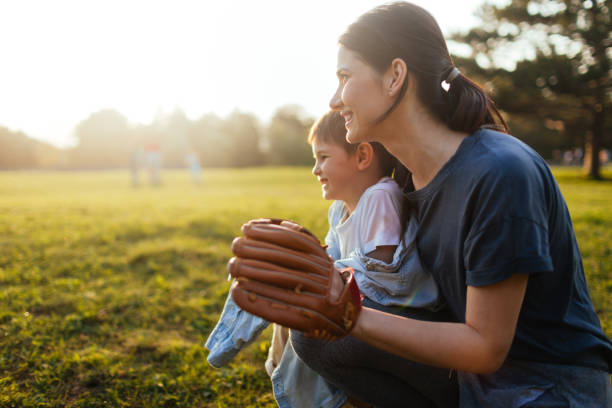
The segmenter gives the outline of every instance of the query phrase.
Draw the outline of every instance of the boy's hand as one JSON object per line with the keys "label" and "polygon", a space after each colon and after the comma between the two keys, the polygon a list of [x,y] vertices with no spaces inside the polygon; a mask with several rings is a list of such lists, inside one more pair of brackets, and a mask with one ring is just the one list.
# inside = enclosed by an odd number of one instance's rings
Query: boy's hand
{"label": "boy's hand", "polygon": [[352,269],[340,271],[344,284],[339,296],[331,293],[333,279],[339,271],[334,270],[333,261],[315,236],[302,226],[290,221],[275,219],[262,219],[249,222],[242,227],[243,237],[234,239],[232,250],[236,256],[229,261],[228,267],[230,274],[237,279],[232,288],[232,295],[236,303],[246,311],[282,325],[305,332],[307,336],[329,340],[334,340],[347,334],[354,326],[361,309],[361,296],[353,275]]}

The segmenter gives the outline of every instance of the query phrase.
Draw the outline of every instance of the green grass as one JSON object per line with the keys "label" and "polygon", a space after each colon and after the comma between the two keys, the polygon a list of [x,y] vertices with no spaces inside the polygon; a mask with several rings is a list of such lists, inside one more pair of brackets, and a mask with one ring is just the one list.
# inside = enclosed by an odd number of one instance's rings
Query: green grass
{"label": "green grass", "polygon": [[[296,219],[322,238],[327,228],[327,202],[320,198],[320,188],[307,168],[265,168],[237,170],[207,170],[201,186],[190,185],[187,171],[165,172],[162,187],[130,187],[128,172],[57,173],[15,172],[0,173],[0,407],[276,407],[263,364],[269,343],[269,330],[225,369],[213,369],[207,363],[203,343],[217,320],[229,287],[225,266],[230,254],[229,245],[244,221],[255,217],[272,216]],[[612,336],[612,250],[612,182],[595,183],[581,179],[575,169],[555,170],[572,214],[593,300],[607,335]]]}

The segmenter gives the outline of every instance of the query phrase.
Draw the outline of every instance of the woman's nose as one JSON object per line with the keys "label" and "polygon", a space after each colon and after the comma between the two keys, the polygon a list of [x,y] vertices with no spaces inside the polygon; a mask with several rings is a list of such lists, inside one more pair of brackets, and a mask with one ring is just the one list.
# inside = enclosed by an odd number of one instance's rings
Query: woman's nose
{"label": "woman's nose", "polygon": [[329,105],[332,110],[340,110],[342,106],[341,91],[341,87],[338,87],[338,88],[332,97],[329,102]]}
{"label": "woman's nose", "polygon": [[320,173],[320,171],[318,163],[315,163],[315,164],[312,169],[312,174],[316,176]]}

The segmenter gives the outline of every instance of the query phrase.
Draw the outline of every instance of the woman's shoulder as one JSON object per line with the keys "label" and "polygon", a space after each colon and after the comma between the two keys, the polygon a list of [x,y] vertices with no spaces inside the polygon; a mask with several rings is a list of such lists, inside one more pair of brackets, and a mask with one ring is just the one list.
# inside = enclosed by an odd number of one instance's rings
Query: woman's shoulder
{"label": "woman's shoulder", "polygon": [[520,182],[535,178],[540,179],[542,175],[550,176],[550,170],[544,159],[530,147],[515,136],[488,129],[482,129],[471,136],[471,147],[462,158],[462,166],[465,170],[465,175],[471,174],[483,179],[492,179],[497,181],[506,180],[506,182],[513,180]]}
{"label": "woman's shoulder", "polygon": [[488,153],[481,156],[484,161],[492,165],[505,166],[515,164],[537,162],[544,162],[544,159],[528,145],[520,140],[517,136],[512,135],[488,129],[482,129],[474,135],[469,137],[474,137],[476,142],[475,144],[477,153]]}

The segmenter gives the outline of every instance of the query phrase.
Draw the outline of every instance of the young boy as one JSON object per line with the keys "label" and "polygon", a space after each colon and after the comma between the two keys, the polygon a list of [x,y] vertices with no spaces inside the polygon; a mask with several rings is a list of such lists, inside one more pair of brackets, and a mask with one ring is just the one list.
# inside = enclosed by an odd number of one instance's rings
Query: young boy
{"label": "young boy", "polygon": [[[329,210],[329,231],[326,237],[327,250],[337,268],[352,266],[361,292],[368,300],[387,306],[404,306],[434,309],[438,306],[438,291],[433,279],[422,270],[413,242],[416,226],[403,212],[403,196],[399,186],[392,177],[408,176],[406,169],[378,143],[361,143],[353,146],[345,140],[346,131],[343,118],[336,112],[328,112],[313,125],[308,138],[315,158],[313,173],[321,183],[323,198],[334,201]],[[327,383],[297,357],[290,342],[288,329],[275,325],[272,342],[265,368],[272,379],[275,397],[280,407],[340,407],[348,398],[342,391]],[[256,338],[269,323],[238,308],[229,295],[221,317],[205,346],[210,350],[208,362],[216,367],[226,364],[242,348]]]}
{"label": "young boy", "polygon": [[328,253],[334,260],[337,268],[349,266],[355,268],[355,278],[362,294],[372,301],[387,306],[405,306],[436,309],[438,300],[438,291],[433,279],[423,271],[413,243],[417,225],[407,214],[400,185],[404,186],[409,175],[407,169],[378,143],[349,144],[345,139],[346,131],[343,118],[336,112],[328,112],[312,127],[308,140],[311,145],[316,160],[313,173],[321,183],[323,197],[328,200],[335,200],[330,207],[328,216],[330,228],[325,240],[328,247]]}

